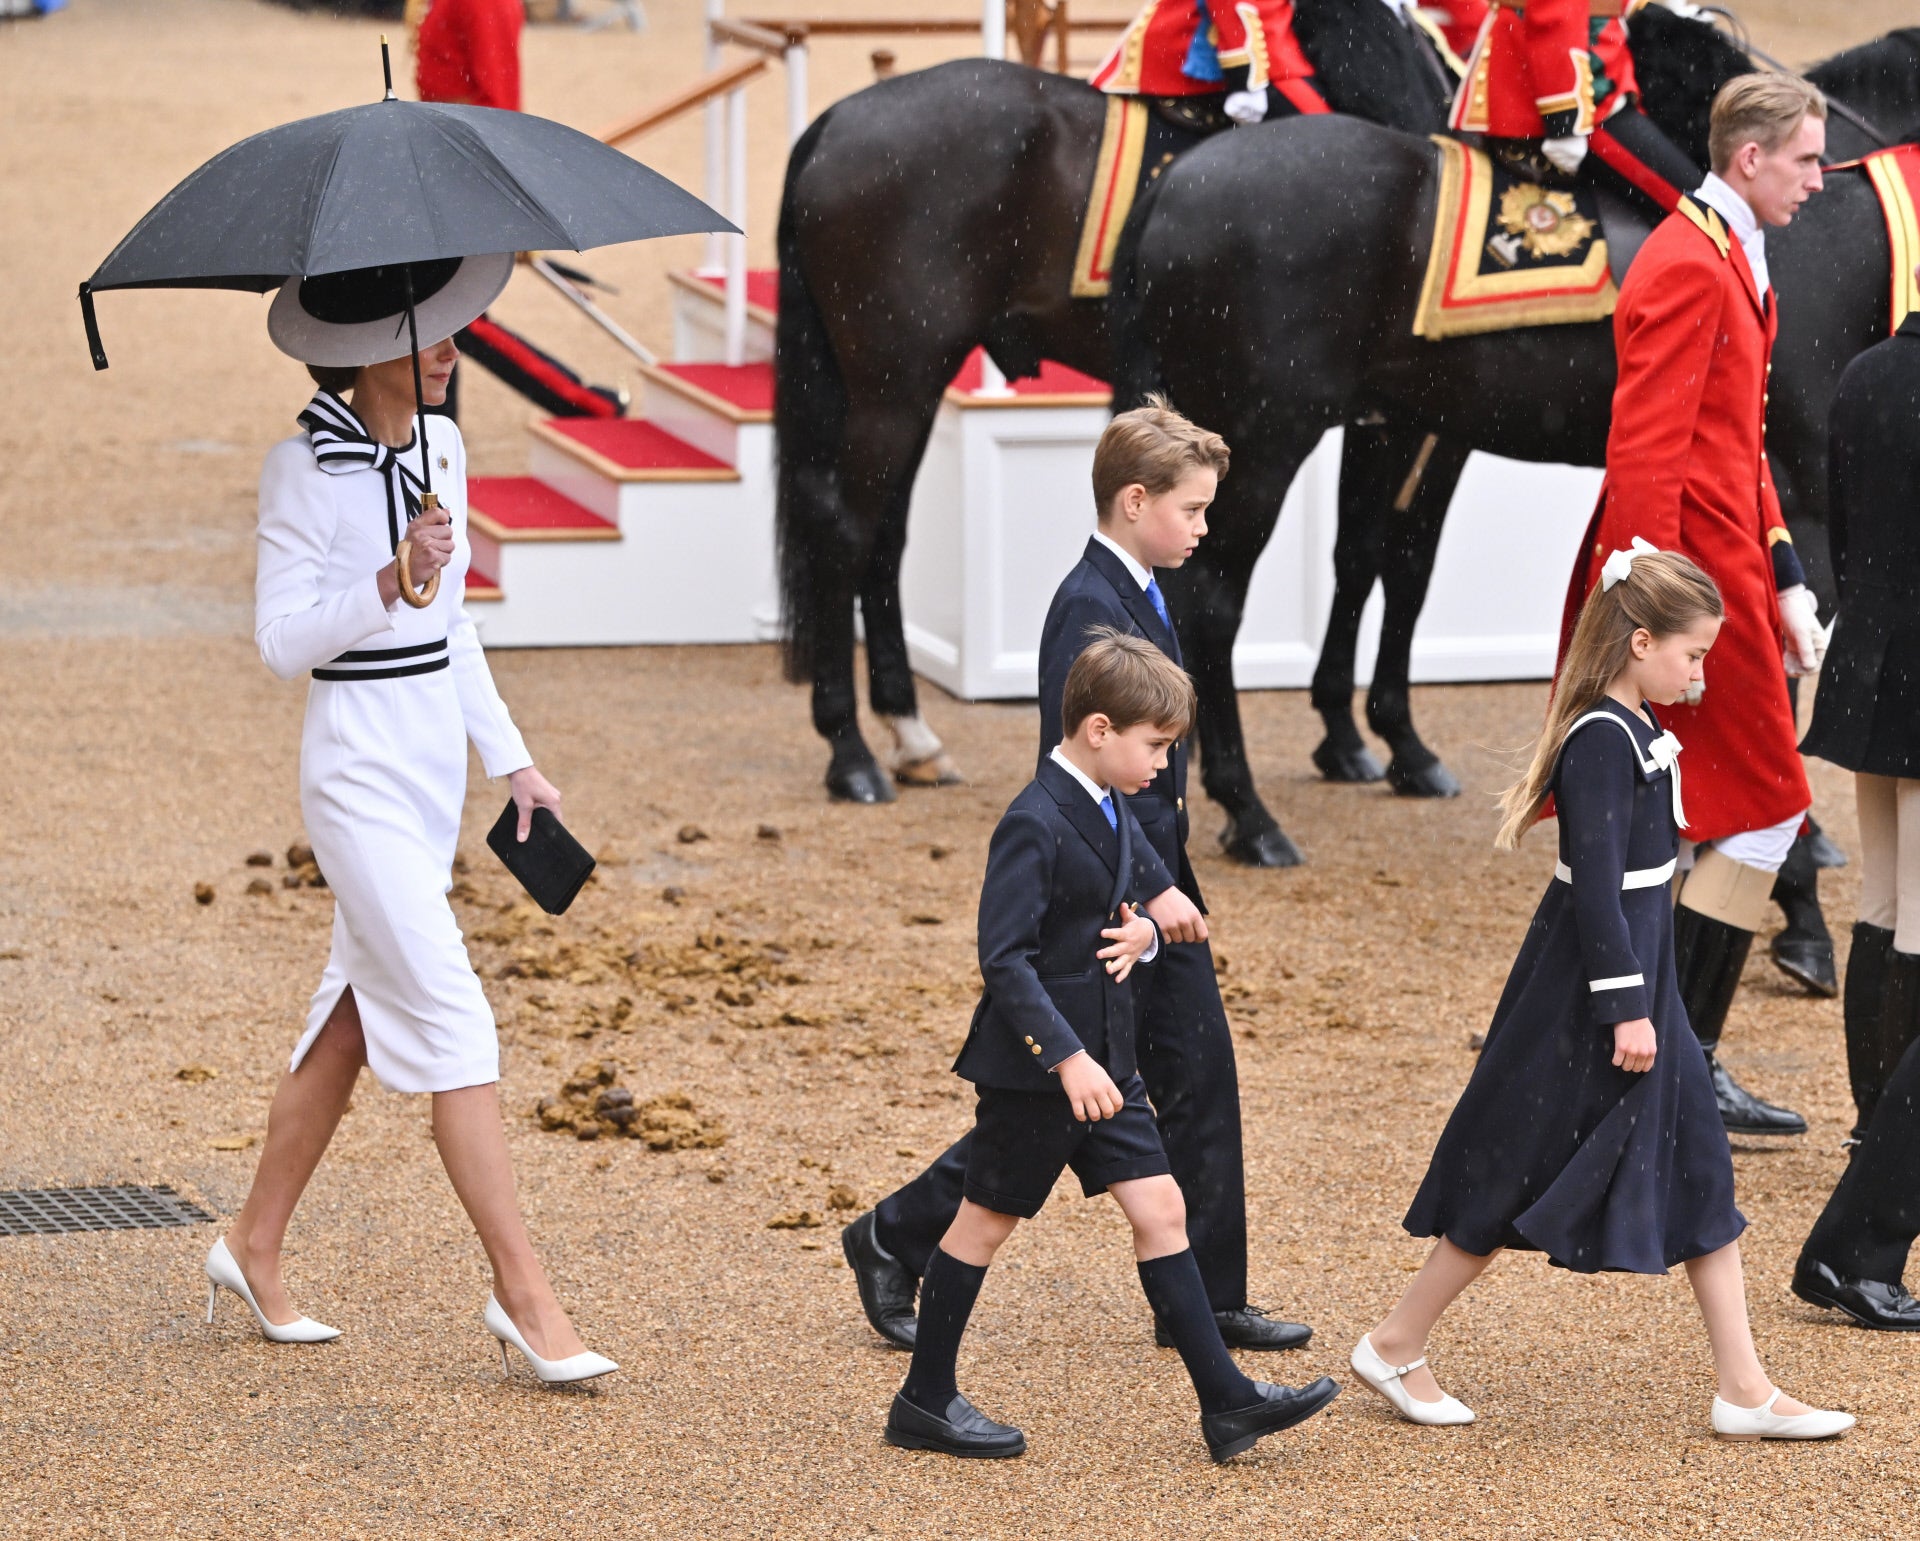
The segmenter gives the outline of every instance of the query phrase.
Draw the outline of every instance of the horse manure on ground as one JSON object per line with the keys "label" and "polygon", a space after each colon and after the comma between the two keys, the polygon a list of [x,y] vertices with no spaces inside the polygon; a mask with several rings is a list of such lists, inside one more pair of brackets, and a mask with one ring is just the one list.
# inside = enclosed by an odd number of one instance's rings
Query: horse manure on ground
{"label": "horse manure on ground", "polygon": [[585,1061],[563,1084],[557,1096],[540,1098],[534,1113],[544,1130],[571,1133],[576,1139],[632,1138],[657,1151],[717,1148],[725,1143],[726,1133],[718,1117],[702,1115],[685,1092],[670,1091],[639,1101],[630,1089],[618,1083],[622,1068],[612,1060]]}

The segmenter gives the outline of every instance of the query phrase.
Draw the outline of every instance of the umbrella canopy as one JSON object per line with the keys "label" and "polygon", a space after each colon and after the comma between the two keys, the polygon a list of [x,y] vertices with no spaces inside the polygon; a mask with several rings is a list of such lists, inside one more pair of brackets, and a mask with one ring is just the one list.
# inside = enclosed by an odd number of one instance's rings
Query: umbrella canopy
{"label": "umbrella canopy", "polygon": [[90,296],[99,290],[142,287],[202,287],[264,292],[292,277],[443,258],[551,248],[576,249],[684,233],[735,231],[736,227],[668,179],[578,131],[529,114],[472,106],[387,100],[301,120],[254,135],[215,156],[166,195],[117,246],[79,291],[95,368],[107,367]]}

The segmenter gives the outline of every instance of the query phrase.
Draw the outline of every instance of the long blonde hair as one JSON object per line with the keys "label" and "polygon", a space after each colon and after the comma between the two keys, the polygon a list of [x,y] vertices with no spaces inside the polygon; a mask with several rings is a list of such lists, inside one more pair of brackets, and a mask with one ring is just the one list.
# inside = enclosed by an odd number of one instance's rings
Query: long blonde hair
{"label": "long blonde hair", "polygon": [[1581,716],[1597,705],[1632,657],[1632,637],[1642,628],[1658,640],[1686,630],[1703,619],[1724,617],[1723,601],[1713,581],[1690,559],[1676,552],[1648,552],[1634,556],[1629,574],[1609,588],[1596,588],[1583,606],[1555,686],[1545,722],[1526,773],[1500,796],[1503,819],[1494,844],[1512,850],[1540,815],[1568,729]]}

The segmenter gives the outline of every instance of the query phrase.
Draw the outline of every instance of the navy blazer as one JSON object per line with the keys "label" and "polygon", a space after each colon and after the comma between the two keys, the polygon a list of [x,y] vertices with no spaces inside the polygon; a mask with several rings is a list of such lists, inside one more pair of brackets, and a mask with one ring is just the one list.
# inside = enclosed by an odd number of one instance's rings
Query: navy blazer
{"label": "navy blazer", "polygon": [[1110,828],[1101,809],[1073,776],[1049,758],[1008,807],[992,835],[979,905],[978,950],[984,989],[953,1071],[979,1086],[1024,1091],[1059,1089],[1053,1068],[1083,1049],[1118,1080],[1136,1072],[1132,984],[1115,982],[1097,953],[1111,943],[1099,933],[1117,924],[1119,902],[1139,903],[1132,852],[1144,839],[1124,797],[1116,800],[1118,828]]}
{"label": "navy blazer", "polygon": [[[1091,537],[1082,558],[1057,588],[1043,628],[1039,654],[1040,758],[1043,762],[1063,737],[1062,702],[1067,674],[1085,644],[1088,628],[1105,625],[1152,642],[1184,668],[1178,636],[1160,619],[1147,596],[1116,554]],[[1167,765],[1149,788],[1127,798],[1146,837],[1146,846],[1135,854],[1139,891],[1150,899],[1176,884],[1202,912],[1206,911],[1186,850],[1189,823],[1185,805],[1189,743],[1183,738],[1171,747]]]}

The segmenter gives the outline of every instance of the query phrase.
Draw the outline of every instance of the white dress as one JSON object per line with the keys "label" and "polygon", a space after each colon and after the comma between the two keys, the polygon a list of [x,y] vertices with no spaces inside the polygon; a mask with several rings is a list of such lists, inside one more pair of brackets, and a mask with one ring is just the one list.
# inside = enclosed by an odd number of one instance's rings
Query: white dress
{"label": "white dress", "polygon": [[[491,778],[533,763],[492,680],[477,634],[461,603],[469,562],[464,445],[455,425],[438,416],[428,425],[434,489],[451,515],[456,547],[433,603],[423,609],[381,603],[375,574],[392,559],[387,474],[365,467],[341,475],[322,470],[305,432],[273,446],[263,468],[259,504],[256,639],[265,663],[284,680],[318,670],[310,685],[301,751],[301,799],[307,835],[336,903],[330,956],[289,1067],[296,1069],[346,988],[355,992],[370,1068],[388,1089],[411,1093],[447,1091],[499,1079],[495,1021],[447,900],[465,792],[469,738]],[[420,437],[416,421],[413,443],[398,459],[418,475]]]}

